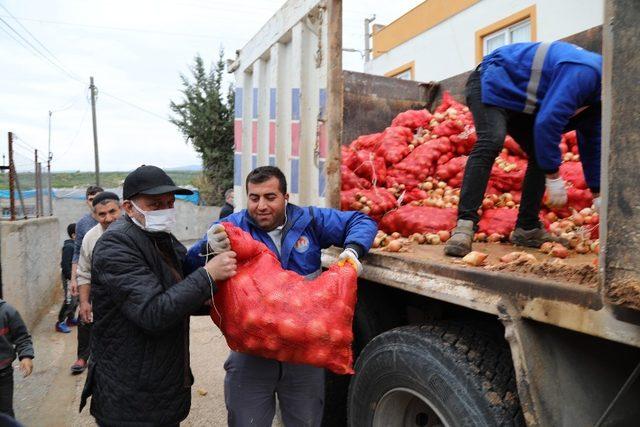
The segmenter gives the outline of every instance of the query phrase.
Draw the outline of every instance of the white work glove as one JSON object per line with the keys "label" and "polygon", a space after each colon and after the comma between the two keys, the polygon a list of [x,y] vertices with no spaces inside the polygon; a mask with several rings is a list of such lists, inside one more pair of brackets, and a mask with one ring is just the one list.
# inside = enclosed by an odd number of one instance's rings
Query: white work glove
{"label": "white work glove", "polygon": [[231,250],[229,238],[223,225],[218,223],[211,226],[207,232],[207,243],[210,249],[213,254],[219,254]]}
{"label": "white work glove", "polygon": [[560,207],[564,206],[567,202],[567,193],[564,180],[561,178],[552,178],[546,177],[545,182],[547,195],[547,199],[546,204],[550,207]]}
{"label": "white work glove", "polygon": [[338,262],[349,260],[353,261],[354,268],[355,268],[358,276],[360,275],[363,269],[362,265],[358,259],[358,254],[354,249],[350,248],[345,248],[338,258]]}
{"label": "white work glove", "polygon": [[593,199],[593,203],[595,212],[599,214],[600,204],[600,196],[598,196]]}

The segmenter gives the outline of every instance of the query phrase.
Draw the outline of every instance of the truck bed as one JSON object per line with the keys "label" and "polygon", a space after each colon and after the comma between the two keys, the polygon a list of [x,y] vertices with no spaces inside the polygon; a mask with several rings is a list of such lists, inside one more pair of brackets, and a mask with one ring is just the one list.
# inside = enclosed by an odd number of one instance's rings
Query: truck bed
{"label": "truck bed", "polygon": [[[597,256],[593,253],[582,255],[573,253],[570,257],[562,260],[554,258],[535,249],[516,247],[510,244],[480,243],[474,243],[473,250],[489,254],[484,266],[480,267],[468,266],[458,258],[444,256],[444,245],[425,245],[411,244],[408,252],[398,253],[392,253],[377,249],[370,251],[381,256],[403,257],[419,263],[448,265],[470,269],[475,269],[500,272],[507,272],[524,278],[531,277],[547,281],[552,281],[564,286],[582,286],[597,288],[598,281],[596,265]],[[502,256],[515,251],[531,253],[540,263],[504,263],[499,261]]]}
{"label": "truck bed", "polygon": [[[473,249],[489,254],[486,265],[479,267],[465,265],[458,259],[447,257],[443,254],[444,245],[433,246],[412,244],[408,252],[394,253],[373,249],[362,260],[364,268],[361,278],[429,298],[504,317],[521,317],[635,346],[640,348],[640,327],[616,319],[609,308],[603,302],[600,293],[600,277],[598,269],[594,264],[597,255],[591,254],[582,255],[572,254],[569,258],[558,261],[536,250],[516,247],[510,244],[476,244]],[[520,265],[500,263],[500,257],[514,251],[525,251],[534,255],[539,262],[534,265]],[[336,261],[341,249],[331,248],[324,251],[322,259],[325,268]]]}

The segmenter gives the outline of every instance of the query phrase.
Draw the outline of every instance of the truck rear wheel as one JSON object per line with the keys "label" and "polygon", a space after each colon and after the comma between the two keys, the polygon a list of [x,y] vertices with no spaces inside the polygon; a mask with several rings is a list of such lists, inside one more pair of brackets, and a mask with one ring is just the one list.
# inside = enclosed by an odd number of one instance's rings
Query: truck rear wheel
{"label": "truck rear wheel", "polygon": [[356,373],[350,384],[348,400],[348,419],[351,426],[393,427],[398,426],[451,426],[466,425],[483,426],[524,425],[517,394],[510,352],[507,344],[465,324],[443,322],[431,325],[400,327],[379,335],[366,346],[357,361],[355,368]]}

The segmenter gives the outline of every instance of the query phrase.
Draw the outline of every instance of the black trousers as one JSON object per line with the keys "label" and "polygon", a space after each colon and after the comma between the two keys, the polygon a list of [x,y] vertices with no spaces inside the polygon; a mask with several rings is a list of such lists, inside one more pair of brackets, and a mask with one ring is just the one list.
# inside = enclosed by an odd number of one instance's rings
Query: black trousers
{"label": "black trousers", "polygon": [[13,409],[13,390],[14,386],[13,373],[13,368],[10,364],[9,366],[0,370],[0,412],[7,415],[11,417],[15,417]]}
{"label": "black trousers", "polygon": [[73,319],[75,315],[76,309],[78,305],[78,301],[77,297],[72,296],[69,287],[69,281],[63,277],[62,280],[62,284],[64,292],[64,300],[58,315],[58,322],[63,322],[69,319]]}
{"label": "black trousers", "polygon": [[[528,163],[522,189],[522,196],[516,226],[525,230],[529,230],[540,227],[539,214],[545,190],[545,173],[539,167],[535,159],[534,127],[536,115],[514,112],[502,108],[484,104],[481,98],[480,72],[476,70],[469,77],[466,87],[466,101],[473,115],[478,139],[469,156],[464,174],[458,210],[458,219],[471,220],[476,226],[479,219],[478,211],[480,207],[485,193],[493,163],[503,147],[506,134],[510,134],[528,155]],[[580,129],[582,124],[589,123],[600,119],[602,106],[598,103],[570,119],[563,132]]]}
{"label": "black trousers", "polygon": [[77,355],[78,359],[82,359],[88,362],[90,355],[90,345],[91,335],[92,323],[85,323],[81,321],[78,325],[77,334],[78,345],[77,348]]}

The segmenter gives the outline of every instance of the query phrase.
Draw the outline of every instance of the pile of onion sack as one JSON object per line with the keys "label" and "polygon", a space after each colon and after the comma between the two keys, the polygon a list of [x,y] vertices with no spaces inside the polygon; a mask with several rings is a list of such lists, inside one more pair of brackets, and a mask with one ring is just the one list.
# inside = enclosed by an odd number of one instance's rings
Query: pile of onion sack
{"label": "pile of onion sack", "polygon": [[283,269],[277,258],[264,244],[253,239],[251,235],[229,223],[223,223],[230,240],[232,250],[236,252],[238,265],[237,275],[219,284],[210,315],[223,333],[230,348],[235,351],[286,362],[305,364],[326,368],[337,374],[353,374],[353,357],[351,346],[353,339],[352,326],[357,290],[357,274],[352,264],[333,265],[314,280],[307,280],[297,273]]}
{"label": "pile of onion sack", "polygon": [[[347,146],[342,146],[342,171],[341,206],[342,210],[357,210],[369,215],[379,223],[380,234],[373,247],[384,247],[394,240],[408,238],[421,244],[439,244],[445,242],[456,223],[460,191],[467,158],[477,139],[472,114],[466,106],[458,102],[445,92],[441,103],[432,114],[427,110],[411,110],[400,113],[383,132],[359,137]],[[592,209],[592,195],[586,184],[579,155],[576,133],[572,131],[563,135],[560,145],[563,163],[560,168],[560,174],[567,184],[568,204],[562,208],[551,208],[544,206],[540,215],[543,223],[551,232],[572,242],[571,249],[578,248],[577,253],[590,252],[598,236],[599,216]],[[515,226],[527,164],[527,156],[511,136],[506,136],[503,151],[495,160],[480,212],[481,217],[474,241],[487,242],[502,242],[508,239]],[[394,244],[388,250],[395,251],[402,245]]]}

